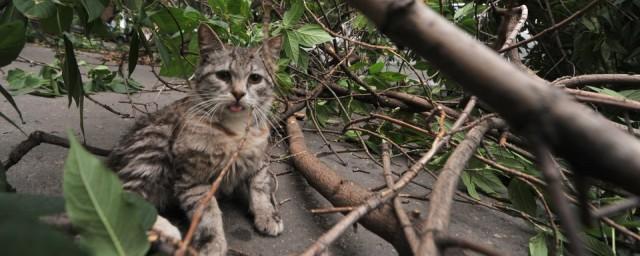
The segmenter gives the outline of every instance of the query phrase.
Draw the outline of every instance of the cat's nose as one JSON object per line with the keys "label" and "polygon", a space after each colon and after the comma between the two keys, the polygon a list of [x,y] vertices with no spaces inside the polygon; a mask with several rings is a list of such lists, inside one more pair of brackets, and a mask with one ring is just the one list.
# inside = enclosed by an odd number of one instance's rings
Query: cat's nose
{"label": "cat's nose", "polygon": [[246,95],[246,92],[238,90],[232,90],[231,92],[233,96],[234,96],[237,101],[241,101],[239,100]]}

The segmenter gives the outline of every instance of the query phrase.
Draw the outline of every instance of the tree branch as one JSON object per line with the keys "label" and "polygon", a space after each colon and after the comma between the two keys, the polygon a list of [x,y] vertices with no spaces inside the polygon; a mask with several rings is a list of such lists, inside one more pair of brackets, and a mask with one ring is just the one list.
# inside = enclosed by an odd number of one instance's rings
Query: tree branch
{"label": "tree branch", "polygon": [[[29,135],[27,139],[23,141],[13,148],[9,155],[9,157],[3,164],[5,169],[9,170],[8,169],[20,161],[22,157],[35,147],[41,144],[41,143],[45,143],[59,146],[69,148],[69,143],[68,139],[51,134],[41,131],[34,131]],[[97,155],[106,156],[112,151],[88,145],[85,144],[84,147],[90,152]]]}
{"label": "tree branch", "polygon": [[435,242],[436,235],[442,232],[446,232],[448,228],[451,207],[459,179],[459,176],[475,152],[486,132],[490,130],[493,119],[489,119],[473,128],[466,136],[464,140],[459,144],[448,159],[440,173],[431,193],[430,198],[429,209],[427,218],[423,221],[422,230],[423,235],[420,240],[420,246],[418,251],[418,255],[439,255],[438,249]]}
{"label": "tree branch", "polygon": [[[310,184],[315,189],[327,199],[336,207],[353,206],[358,206],[373,196],[373,193],[349,180],[345,180],[314,156],[306,147],[303,134],[297,122],[294,117],[289,117],[287,121],[287,132],[289,136],[289,150],[292,156],[293,162],[297,170],[302,173],[305,178]],[[410,248],[405,239],[399,224],[394,216],[393,210],[388,204],[383,206],[371,212],[358,221],[365,227],[378,235],[392,244],[399,254],[404,255],[410,255]]]}
{"label": "tree branch", "polygon": [[[618,185],[640,196],[640,187],[636,184],[640,177],[640,143],[631,136],[609,124],[606,119],[581,105],[559,90],[518,70],[506,62],[489,49],[473,39],[457,27],[428,8],[421,1],[405,0],[398,1],[388,0],[351,0],[347,2],[360,10],[368,17],[386,34],[397,43],[410,47],[468,90],[480,98],[503,116],[515,130],[528,135],[535,135],[547,142],[558,154],[574,166],[577,174],[595,177]],[[598,170],[607,170],[606,174]]]}

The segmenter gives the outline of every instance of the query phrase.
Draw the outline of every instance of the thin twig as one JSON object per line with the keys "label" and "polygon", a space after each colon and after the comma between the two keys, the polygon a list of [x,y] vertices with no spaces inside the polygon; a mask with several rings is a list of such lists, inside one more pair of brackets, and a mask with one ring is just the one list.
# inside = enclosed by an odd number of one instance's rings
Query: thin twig
{"label": "thin twig", "polygon": [[96,104],[100,106],[106,110],[121,117],[122,118],[133,118],[132,116],[128,114],[122,113],[114,109],[107,105],[96,100],[92,97],[87,94],[86,94],[83,96],[91,101]]}
{"label": "thin twig", "polygon": [[[397,196],[393,198],[393,202],[394,210],[399,221],[402,226],[403,231],[412,252],[415,254],[417,251],[419,241],[415,230],[411,222],[402,205],[400,198]],[[386,183],[388,189],[392,188],[394,184],[394,180],[392,175],[391,168],[390,149],[388,144],[386,140],[382,140],[381,149],[382,147],[382,153],[383,173]]]}
{"label": "thin twig", "polygon": [[[12,166],[19,162],[21,158],[25,156],[30,150],[42,143],[45,143],[59,146],[69,148],[69,143],[68,139],[48,133],[41,131],[34,131],[29,135],[27,139],[23,141],[13,148],[9,154],[9,158],[3,163],[4,168],[8,170]],[[112,151],[88,145],[85,144],[84,147],[90,152],[97,155],[106,156]]]}
{"label": "thin twig", "polygon": [[547,190],[549,193],[552,204],[557,214],[560,218],[562,226],[569,241],[569,248],[573,255],[587,255],[585,250],[583,241],[580,235],[578,222],[575,220],[579,219],[573,214],[569,208],[569,203],[565,197],[561,184],[561,180],[558,171],[556,167],[557,165],[551,155],[547,147],[539,141],[534,141],[538,165],[547,182]]}
{"label": "thin twig", "polygon": [[179,248],[176,252],[176,256],[184,256],[190,243],[201,220],[203,215],[204,211],[220,186],[223,179],[234,164],[238,157],[240,152],[244,146],[247,139],[249,130],[251,126],[249,122],[245,129],[244,135],[242,139],[238,144],[238,146],[229,159],[229,160],[221,170],[217,177],[212,184],[209,190],[205,195],[198,203],[196,210],[191,219],[191,222],[188,230]]}

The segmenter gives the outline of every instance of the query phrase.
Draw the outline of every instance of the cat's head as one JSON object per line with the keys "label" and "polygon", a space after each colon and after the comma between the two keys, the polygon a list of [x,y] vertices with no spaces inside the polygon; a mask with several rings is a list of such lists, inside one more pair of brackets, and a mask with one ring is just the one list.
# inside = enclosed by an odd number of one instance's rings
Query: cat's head
{"label": "cat's head", "polygon": [[[195,74],[195,82],[193,90],[194,96],[205,111],[222,119],[229,118],[240,118],[244,116],[250,116],[254,118],[267,118],[273,99],[273,91],[275,84],[269,72],[274,72],[274,66],[267,68],[267,62],[274,63],[279,56],[281,45],[281,37],[272,38],[267,41],[266,47],[259,46],[252,48],[245,48],[223,44],[217,35],[208,25],[202,24],[198,30],[198,37],[201,60]],[[272,56],[270,61],[265,60],[265,56]]]}

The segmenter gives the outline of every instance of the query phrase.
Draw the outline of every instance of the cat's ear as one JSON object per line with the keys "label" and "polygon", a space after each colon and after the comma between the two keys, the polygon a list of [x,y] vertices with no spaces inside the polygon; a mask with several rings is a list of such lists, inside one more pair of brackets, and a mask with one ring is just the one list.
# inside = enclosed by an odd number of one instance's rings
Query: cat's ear
{"label": "cat's ear", "polygon": [[213,29],[209,25],[202,23],[198,29],[198,39],[200,51],[201,54],[204,53],[212,52],[224,49],[225,47],[224,45]]}
{"label": "cat's ear", "polygon": [[265,53],[271,54],[272,57],[277,60],[280,56],[280,54],[282,47],[282,40],[283,42],[282,36],[277,36],[271,38],[267,40],[266,44],[266,48],[262,50],[268,51]]}

